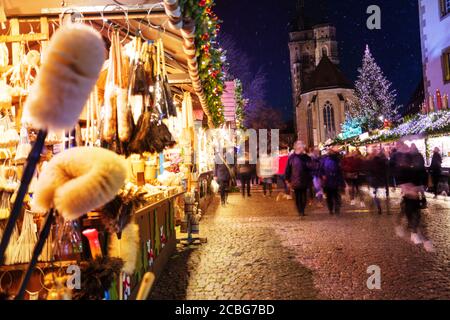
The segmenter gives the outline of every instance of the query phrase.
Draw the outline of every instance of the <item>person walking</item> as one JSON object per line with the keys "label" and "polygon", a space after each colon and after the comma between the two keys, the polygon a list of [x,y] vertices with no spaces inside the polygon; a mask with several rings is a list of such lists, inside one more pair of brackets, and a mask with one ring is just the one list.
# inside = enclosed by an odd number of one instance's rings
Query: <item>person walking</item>
{"label": "person walking", "polygon": [[442,174],[442,158],[440,150],[437,146],[434,150],[430,167],[430,174],[433,186],[433,189],[435,196],[436,199],[438,195],[440,190],[439,189],[439,184],[440,178]]}
{"label": "person walking", "polygon": [[248,152],[246,152],[242,160],[245,163],[242,163],[238,164],[237,168],[240,179],[241,185],[242,197],[245,197],[247,193],[247,197],[251,197],[251,188],[250,183],[251,185],[251,179],[253,174],[253,170],[252,166],[250,162],[250,157]]}
{"label": "person walking", "polygon": [[322,205],[323,196],[322,179],[321,181],[320,170],[320,166],[322,159],[320,150],[318,148],[314,148],[311,158],[311,167],[310,165],[314,191],[315,198],[319,201],[320,205]]}
{"label": "person walking", "polygon": [[227,203],[228,194],[231,177],[231,169],[227,161],[230,157],[228,156],[223,157],[219,152],[216,155],[215,178],[219,185],[219,190],[221,198],[221,203],[224,207]]}
{"label": "person walking", "polygon": [[294,152],[289,156],[288,161],[286,168],[285,175],[287,184],[290,189],[294,190],[295,200],[297,209],[300,216],[305,216],[305,211],[307,203],[307,189],[309,185],[311,180],[310,169],[310,165],[311,159],[305,152],[305,144],[301,141],[297,141],[294,145]]}
{"label": "person walking", "polygon": [[365,163],[366,171],[368,176],[369,184],[372,190],[374,204],[375,204],[378,214],[382,215],[381,201],[378,196],[378,188],[385,188],[385,182],[387,166],[387,162],[385,158],[382,153],[378,151],[377,147],[372,147],[369,154],[368,158]]}
{"label": "person walking", "polygon": [[281,193],[277,195],[277,201],[278,201],[282,198],[289,200],[293,199],[290,195],[290,191],[286,183],[285,173],[288,161],[289,156],[288,151],[285,147],[280,150],[280,156],[279,154],[278,158],[274,160],[277,161],[277,170],[276,174],[277,180],[277,184],[281,184],[283,188],[284,193]]}
{"label": "person walking", "polygon": [[267,192],[268,192],[270,197],[272,196],[272,190],[273,178],[275,174],[274,165],[274,159],[271,155],[263,154],[262,154],[259,159],[258,164],[258,176],[261,180],[263,184],[263,192],[264,196],[267,196]]}
{"label": "person walking", "polygon": [[341,197],[340,193],[342,188],[345,188],[345,184],[341,167],[339,149],[337,146],[332,146],[329,150],[328,154],[323,160],[321,164],[320,173],[323,181],[324,191],[327,199],[326,200],[330,216],[331,215],[335,214],[340,216],[341,202]]}
{"label": "person walking", "polygon": [[357,148],[356,150],[346,155],[343,159],[341,164],[345,180],[347,184],[349,189],[350,203],[353,207],[356,203],[356,198],[358,198],[360,202],[360,205],[363,209],[365,206],[363,196],[360,190],[360,175],[362,168],[363,162],[361,154]]}
{"label": "person walking", "polygon": [[[422,244],[427,252],[434,252],[434,248],[432,243],[425,235],[425,230],[421,220],[421,209],[424,208],[424,176],[426,176],[425,168],[422,162],[424,161],[422,156],[414,145],[410,147],[402,143],[398,150],[398,154],[396,166],[397,181],[402,193],[402,197],[401,210],[397,220],[396,233],[399,237],[405,236],[405,231],[401,223],[401,217],[406,216],[408,223],[408,228],[411,233],[410,239],[415,245]],[[418,155],[422,158],[421,160]]]}

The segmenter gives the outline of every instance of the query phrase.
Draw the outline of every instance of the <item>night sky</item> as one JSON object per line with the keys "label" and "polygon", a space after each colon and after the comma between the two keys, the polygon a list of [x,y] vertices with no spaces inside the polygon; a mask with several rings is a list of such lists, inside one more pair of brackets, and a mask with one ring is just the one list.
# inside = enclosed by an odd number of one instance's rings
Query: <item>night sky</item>
{"label": "night sky", "polygon": [[[365,45],[369,45],[376,60],[398,93],[397,103],[404,105],[408,103],[422,76],[419,22],[417,0],[339,0],[305,0],[306,7],[305,14],[310,24],[328,22],[334,24],[337,29],[337,39],[339,43],[340,67],[350,81],[354,82],[357,76],[357,69],[360,65]],[[262,65],[268,77],[267,95],[270,105],[282,111],[286,120],[293,116],[292,105],[288,42],[288,34],[292,29],[295,20],[297,0],[216,0],[215,11],[223,22],[222,31],[234,38],[238,47],[243,50],[252,58],[251,67],[254,72]],[[381,30],[369,30],[365,25],[369,16],[366,12],[368,6],[374,4],[381,7]]]}

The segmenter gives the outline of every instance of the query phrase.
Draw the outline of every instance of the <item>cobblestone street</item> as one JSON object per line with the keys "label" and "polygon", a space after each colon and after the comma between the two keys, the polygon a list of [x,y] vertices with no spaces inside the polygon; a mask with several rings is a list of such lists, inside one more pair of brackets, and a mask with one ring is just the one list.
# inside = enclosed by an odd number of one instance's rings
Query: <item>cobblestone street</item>
{"label": "cobblestone street", "polygon": [[[244,199],[238,194],[230,195],[228,207],[222,208],[215,201],[201,222],[201,237],[208,237],[208,243],[201,246],[186,248],[179,247],[177,252],[170,260],[167,268],[153,290],[151,299],[378,299],[450,299],[450,204],[442,200],[429,200],[429,208],[424,211],[424,218],[427,223],[430,237],[436,246],[436,253],[427,253],[421,245],[415,246],[407,239],[396,237],[394,230],[395,215],[399,209],[400,198],[394,196],[389,205],[391,214],[386,214],[386,203],[384,203],[384,214],[380,216],[371,210],[350,206],[345,198],[343,212],[340,217],[331,216],[316,204],[307,208],[307,217],[301,218],[296,214],[293,201],[284,200],[277,203],[274,198],[265,198],[256,191],[251,199]],[[368,277],[367,268],[372,265],[381,267],[381,290],[369,290],[366,285]],[[370,199],[365,199],[369,209]]]}

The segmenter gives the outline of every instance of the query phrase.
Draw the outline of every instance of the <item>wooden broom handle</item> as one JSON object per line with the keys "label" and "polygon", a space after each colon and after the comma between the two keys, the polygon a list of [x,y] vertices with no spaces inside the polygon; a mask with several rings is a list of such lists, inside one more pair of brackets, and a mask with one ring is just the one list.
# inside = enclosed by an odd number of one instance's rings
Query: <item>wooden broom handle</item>
{"label": "wooden broom handle", "polygon": [[155,274],[151,272],[147,272],[144,276],[142,281],[137,295],[136,300],[147,300],[149,294],[155,280]]}

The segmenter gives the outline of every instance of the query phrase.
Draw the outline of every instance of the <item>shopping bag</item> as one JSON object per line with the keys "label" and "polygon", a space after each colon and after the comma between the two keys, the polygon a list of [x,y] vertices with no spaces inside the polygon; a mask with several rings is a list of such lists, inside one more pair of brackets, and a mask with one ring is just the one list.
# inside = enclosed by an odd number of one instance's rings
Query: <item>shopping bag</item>
{"label": "shopping bag", "polygon": [[211,189],[213,193],[218,193],[220,187],[216,180],[212,180],[211,185]]}

